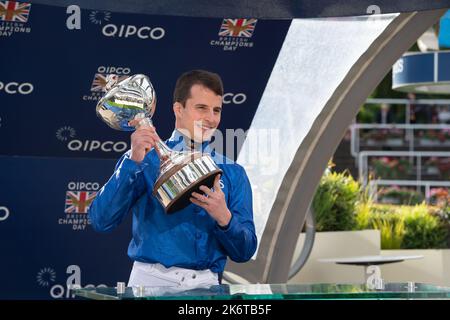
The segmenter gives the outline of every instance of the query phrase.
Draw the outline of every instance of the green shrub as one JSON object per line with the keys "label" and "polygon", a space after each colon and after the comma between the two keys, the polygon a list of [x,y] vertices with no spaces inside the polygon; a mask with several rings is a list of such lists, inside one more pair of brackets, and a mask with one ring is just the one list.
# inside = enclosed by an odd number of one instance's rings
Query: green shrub
{"label": "green shrub", "polygon": [[360,185],[347,173],[337,173],[334,172],[325,174],[322,178],[313,200],[313,207],[316,219],[316,231],[338,231],[351,230],[356,226],[355,210],[360,190]]}
{"label": "green shrub", "polygon": [[402,247],[402,243],[404,239],[405,231],[405,226],[403,217],[395,214],[376,214],[372,216],[371,223],[374,228],[380,230],[381,244],[381,249],[399,249]]}
{"label": "green shrub", "polygon": [[357,115],[357,122],[360,123],[373,123],[377,121],[377,117],[380,112],[380,105],[373,105],[365,104],[363,105],[362,105]]}
{"label": "green shrub", "polygon": [[441,208],[429,206],[423,203],[414,206],[404,205],[376,204],[372,202],[367,190],[362,189],[359,183],[354,180],[350,174],[326,171],[320,182],[312,203],[315,215],[317,231],[347,231],[354,230],[377,229],[381,232],[381,249],[435,249],[448,247],[450,228],[450,211],[448,206]]}
{"label": "green shrub", "polygon": [[402,207],[399,213],[405,216],[405,225],[406,233],[404,239],[403,248],[408,249],[426,249],[431,248],[435,249],[447,247],[447,242],[448,230],[447,228],[438,217],[430,213],[426,205],[422,204],[411,208],[409,211],[407,207]]}
{"label": "green shrub", "polygon": [[372,203],[363,201],[365,202],[361,202],[357,203],[356,208],[355,222],[356,222],[354,230],[361,230],[368,229],[370,224]]}
{"label": "green shrub", "polygon": [[435,214],[435,210],[424,204],[413,206],[401,206],[372,204],[370,207],[370,214],[367,213],[367,208],[359,205],[355,220],[360,222],[357,226],[363,229],[376,229],[380,230],[381,238],[381,249],[434,249],[447,247],[447,242],[448,232],[447,223],[441,218]]}

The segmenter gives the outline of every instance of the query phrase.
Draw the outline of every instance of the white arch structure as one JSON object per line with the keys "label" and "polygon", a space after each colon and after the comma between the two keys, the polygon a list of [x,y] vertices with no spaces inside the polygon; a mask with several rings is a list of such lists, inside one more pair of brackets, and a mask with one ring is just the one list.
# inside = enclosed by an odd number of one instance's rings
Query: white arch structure
{"label": "white arch structure", "polygon": [[339,18],[299,19],[293,20],[249,130],[249,135],[257,135],[259,129],[271,129],[280,131],[281,147],[273,160],[276,170],[268,170],[267,160],[263,165],[248,165],[245,160],[251,153],[250,138],[245,141],[237,160],[245,166],[253,187],[255,220],[259,242],[258,254],[249,262],[242,264],[231,262],[227,264],[225,276],[235,274],[253,283],[283,283],[287,280],[297,240],[305,221],[306,214],[321,176],[347,128],[368,96],[383,78],[394,63],[446,10],[425,11],[384,15]]}

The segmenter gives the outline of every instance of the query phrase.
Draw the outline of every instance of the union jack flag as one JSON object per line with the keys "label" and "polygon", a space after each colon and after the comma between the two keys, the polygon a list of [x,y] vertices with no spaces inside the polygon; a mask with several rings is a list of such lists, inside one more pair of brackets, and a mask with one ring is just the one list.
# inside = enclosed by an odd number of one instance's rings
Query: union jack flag
{"label": "union jack flag", "polygon": [[243,37],[250,38],[253,34],[257,20],[258,19],[224,19],[219,32],[219,36]]}
{"label": "union jack flag", "polygon": [[29,14],[31,7],[31,3],[21,3],[13,1],[0,1],[0,21],[23,22],[23,23],[27,22]]}
{"label": "union jack flag", "polygon": [[[108,82],[107,77],[110,75],[115,75],[113,74],[106,74],[96,73],[90,89],[93,92],[105,92],[107,91],[106,86]],[[127,76],[121,75],[123,76],[118,76],[118,78],[117,83],[123,80],[129,76]]]}
{"label": "union jack flag", "polygon": [[66,194],[65,209],[64,213],[87,213],[88,210],[97,193],[98,192],[78,191],[67,191]]}

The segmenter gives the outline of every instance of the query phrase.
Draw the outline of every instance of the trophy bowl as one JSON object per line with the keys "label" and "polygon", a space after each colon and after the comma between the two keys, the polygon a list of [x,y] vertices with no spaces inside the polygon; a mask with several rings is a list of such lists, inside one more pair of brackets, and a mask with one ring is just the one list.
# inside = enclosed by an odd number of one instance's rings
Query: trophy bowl
{"label": "trophy bowl", "polygon": [[[158,200],[168,214],[181,210],[191,203],[189,199],[193,192],[204,193],[198,188],[202,185],[212,188],[216,176],[222,172],[209,154],[196,151],[172,151],[163,141],[158,140],[155,146],[155,150],[160,160],[160,172],[153,189],[153,194]],[[113,77],[108,79],[107,92],[98,102],[96,108],[97,115],[111,128],[123,131],[131,131],[137,129],[129,124],[129,120],[140,119],[138,127],[143,126],[153,126],[151,119],[155,111],[156,105],[156,94],[152,84],[146,75],[136,74],[119,82]]]}

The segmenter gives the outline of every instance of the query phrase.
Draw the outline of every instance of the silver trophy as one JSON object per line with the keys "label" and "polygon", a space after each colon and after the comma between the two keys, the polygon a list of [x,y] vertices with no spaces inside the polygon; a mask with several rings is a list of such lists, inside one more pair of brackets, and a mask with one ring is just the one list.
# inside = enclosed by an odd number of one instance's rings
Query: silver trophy
{"label": "silver trophy", "polygon": [[[154,147],[161,162],[159,176],[154,186],[153,193],[164,208],[167,213],[172,213],[182,209],[191,203],[189,199],[192,192],[204,193],[198,189],[202,184],[212,188],[216,175],[223,172],[214,162],[209,154],[203,154],[197,151],[184,151],[180,152],[172,150],[160,139]],[[107,93],[99,101],[96,107],[97,115],[113,129],[124,131],[131,131],[136,129],[128,124],[130,120],[140,119],[138,126],[153,126],[151,119],[155,111],[156,103],[156,95],[153,87],[148,77],[141,74],[136,74],[117,83],[117,77],[110,77],[106,86]]]}

